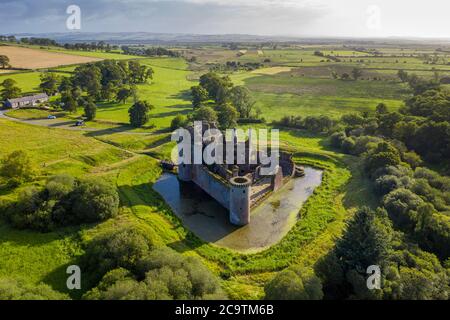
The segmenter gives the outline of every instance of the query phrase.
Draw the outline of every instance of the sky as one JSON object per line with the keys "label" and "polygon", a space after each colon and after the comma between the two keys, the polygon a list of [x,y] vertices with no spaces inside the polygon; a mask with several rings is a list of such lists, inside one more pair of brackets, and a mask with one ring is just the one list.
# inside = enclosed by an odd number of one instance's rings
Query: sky
{"label": "sky", "polygon": [[66,13],[68,5],[77,5],[81,12],[81,29],[77,32],[149,32],[166,33],[275,35],[306,37],[425,37],[450,38],[450,0],[429,0],[425,1],[411,0],[38,0],[0,0],[0,34],[69,32],[66,22],[70,15]]}

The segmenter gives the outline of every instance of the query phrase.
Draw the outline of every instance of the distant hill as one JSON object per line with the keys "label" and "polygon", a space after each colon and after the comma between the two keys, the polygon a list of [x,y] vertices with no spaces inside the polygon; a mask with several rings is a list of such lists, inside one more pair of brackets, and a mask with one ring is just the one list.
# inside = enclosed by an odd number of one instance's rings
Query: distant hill
{"label": "distant hill", "polygon": [[383,43],[416,43],[429,44],[433,43],[438,44],[448,44],[450,39],[400,38],[393,37],[389,38],[335,38],[331,37],[327,38],[317,38],[281,36],[265,36],[245,34],[233,34],[211,35],[168,33],[134,32],[69,32],[67,33],[44,33],[34,34],[30,33],[14,34],[17,37],[32,37],[49,38],[61,43],[104,41],[114,44],[178,44],[201,43],[219,43],[242,42],[252,43],[269,42],[292,42],[306,44],[318,44],[335,43],[339,41],[350,43],[368,44]]}

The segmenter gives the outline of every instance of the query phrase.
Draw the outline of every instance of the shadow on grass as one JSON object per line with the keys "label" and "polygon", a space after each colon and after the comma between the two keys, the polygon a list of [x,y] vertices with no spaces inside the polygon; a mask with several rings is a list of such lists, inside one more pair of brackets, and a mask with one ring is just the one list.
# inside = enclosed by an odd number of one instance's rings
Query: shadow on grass
{"label": "shadow on grass", "polygon": [[[179,115],[186,115],[190,113],[192,111],[189,109],[184,109],[186,110],[181,110],[175,111],[165,112],[154,114],[151,115],[152,118],[158,118],[173,117]],[[176,108],[176,106],[174,107],[168,107],[171,108]]]}
{"label": "shadow on grass", "polygon": [[183,90],[175,94],[170,95],[169,98],[172,99],[178,99],[188,101],[192,100],[191,99],[191,91],[189,90]]}

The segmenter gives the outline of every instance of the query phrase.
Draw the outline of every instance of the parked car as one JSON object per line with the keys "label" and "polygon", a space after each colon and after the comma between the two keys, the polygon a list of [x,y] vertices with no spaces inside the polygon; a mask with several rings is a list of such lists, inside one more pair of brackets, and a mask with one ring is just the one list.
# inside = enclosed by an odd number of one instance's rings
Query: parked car
{"label": "parked car", "polygon": [[46,118],[51,119],[56,119],[57,117],[53,115],[50,115]]}

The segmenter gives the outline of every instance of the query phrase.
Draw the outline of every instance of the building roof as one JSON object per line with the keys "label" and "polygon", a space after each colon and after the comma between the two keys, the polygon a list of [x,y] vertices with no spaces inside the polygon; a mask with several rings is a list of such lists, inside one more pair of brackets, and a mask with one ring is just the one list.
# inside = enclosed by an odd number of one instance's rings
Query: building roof
{"label": "building roof", "polygon": [[33,101],[43,99],[48,99],[48,95],[44,93],[42,93],[35,95],[31,96],[27,96],[19,98],[13,99],[8,99],[7,102],[12,103],[17,103]]}

